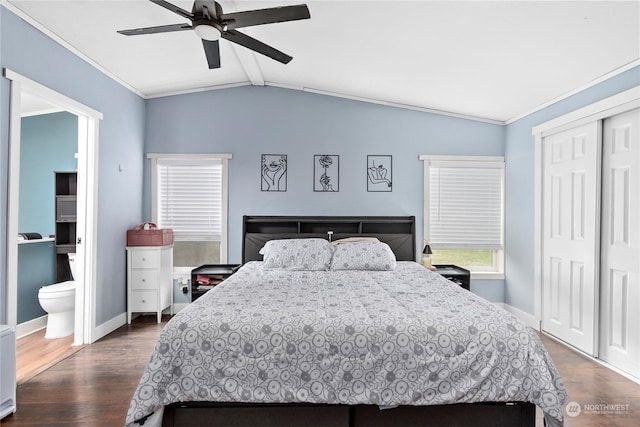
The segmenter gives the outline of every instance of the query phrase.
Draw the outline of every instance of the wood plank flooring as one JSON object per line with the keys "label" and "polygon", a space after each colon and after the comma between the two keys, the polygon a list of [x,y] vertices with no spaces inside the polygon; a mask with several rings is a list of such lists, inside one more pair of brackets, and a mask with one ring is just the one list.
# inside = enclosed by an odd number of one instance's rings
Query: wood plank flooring
{"label": "wood plank flooring", "polygon": [[[125,325],[99,341],[84,348],[18,386],[17,393],[17,412],[0,421],[2,427],[27,426],[91,426],[100,427],[123,426],[128,405],[160,331],[164,324],[156,324],[154,315],[138,317],[131,325]],[[633,382],[590,360],[547,337],[543,336],[543,340],[562,376],[571,400],[581,405],[581,413],[575,417],[566,417],[565,426],[574,427],[639,426],[640,414],[640,385]],[[627,410],[611,413],[601,405],[628,405]],[[542,419],[538,417],[537,426],[543,426]]]}
{"label": "wood plank flooring", "polygon": [[17,340],[16,353],[17,357],[16,376],[16,383],[20,384],[52,366],[84,347],[85,346],[72,346],[73,342],[73,335],[66,337],[54,339],[46,339],[44,336],[47,329],[42,329]]}

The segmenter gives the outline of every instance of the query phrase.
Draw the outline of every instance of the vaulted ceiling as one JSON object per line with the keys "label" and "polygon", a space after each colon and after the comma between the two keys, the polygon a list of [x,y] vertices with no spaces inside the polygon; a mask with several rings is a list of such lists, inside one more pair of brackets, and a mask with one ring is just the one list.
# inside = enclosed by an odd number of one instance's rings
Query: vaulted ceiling
{"label": "vaulted ceiling", "polygon": [[[115,32],[125,29],[190,22],[174,13],[147,0],[119,1],[110,0],[64,1],[7,0],[6,6],[145,98],[240,85],[271,85],[418,109],[431,110],[500,122],[507,122],[612,73],[640,64],[640,1],[315,1],[307,1],[311,19],[242,28],[242,32],[280,50],[294,58],[287,66],[224,39],[220,41],[221,68],[209,70],[201,41],[194,31],[187,31],[127,37]],[[224,13],[298,4],[304,1],[221,1]],[[194,1],[171,0],[177,6],[190,12]]]}

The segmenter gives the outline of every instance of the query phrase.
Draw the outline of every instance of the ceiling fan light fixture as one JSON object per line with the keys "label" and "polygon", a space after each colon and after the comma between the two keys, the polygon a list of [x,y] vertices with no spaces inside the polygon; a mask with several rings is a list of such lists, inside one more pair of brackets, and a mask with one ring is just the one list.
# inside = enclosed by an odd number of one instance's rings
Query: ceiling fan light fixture
{"label": "ceiling fan light fixture", "polygon": [[213,26],[205,24],[199,24],[194,27],[195,33],[201,38],[205,40],[211,41],[215,41],[220,39],[222,33],[218,29]]}

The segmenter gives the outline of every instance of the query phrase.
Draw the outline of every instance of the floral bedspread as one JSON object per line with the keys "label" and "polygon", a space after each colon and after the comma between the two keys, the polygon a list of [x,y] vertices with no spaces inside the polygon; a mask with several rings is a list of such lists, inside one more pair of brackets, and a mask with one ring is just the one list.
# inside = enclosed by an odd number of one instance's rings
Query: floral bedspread
{"label": "floral bedspread", "polygon": [[541,407],[550,426],[563,424],[562,406],[567,397],[561,378],[535,331],[521,323],[515,316],[413,262],[398,262],[395,271],[295,271],[265,270],[261,262],[250,262],[227,280],[174,316],[163,330],[129,407],[125,424],[136,425],[143,419],[146,426],[159,423],[164,405],[182,401],[253,402],[296,402],[393,405],[428,405],[489,401],[529,401]]}

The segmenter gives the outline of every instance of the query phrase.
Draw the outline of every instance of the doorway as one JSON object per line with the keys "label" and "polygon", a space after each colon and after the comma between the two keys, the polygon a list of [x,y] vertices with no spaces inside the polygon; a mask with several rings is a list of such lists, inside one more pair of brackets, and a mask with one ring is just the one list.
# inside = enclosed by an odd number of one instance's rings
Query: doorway
{"label": "doorway", "polygon": [[76,260],[78,265],[76,275],[83,285],[76,288],[75,301],[75,321],[73,345],[80,345],[92,342],[95,335],[95,238],[97,227],[97,164],[98,124],[102,114],[78,102],[8,69],[4,69],[4,76],[11,81],[9,151],[7,233],[8,238],[7,253],[7,322],[11,325],[17,326],[17,303],[18,231],[20,176],[20,138],[23,94],[28,94],[60,109],[75,115],[78,119],[77,192]]}

